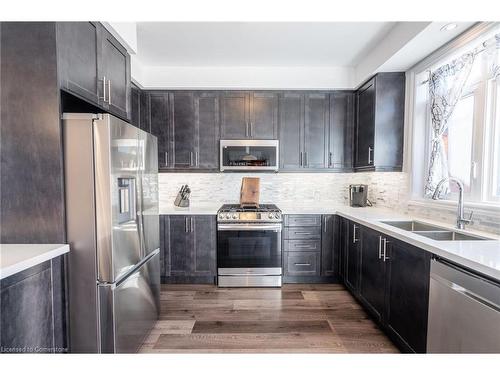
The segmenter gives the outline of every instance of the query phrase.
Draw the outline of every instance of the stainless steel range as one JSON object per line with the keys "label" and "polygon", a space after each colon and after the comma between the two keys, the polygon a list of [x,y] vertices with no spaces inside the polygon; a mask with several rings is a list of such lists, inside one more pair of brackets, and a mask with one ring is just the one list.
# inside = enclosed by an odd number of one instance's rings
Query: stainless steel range
{"label": "stainless steel range", "polygon": [[281,246],[282,214],[277,206],[271,204],[259,205],[258,207],[244,208],[236,204],[232,205],[226,204],[219,209],[217,217],[218,243],[217,247],[218,283],[219,287],[280,287],[282,283],[282,251]]}

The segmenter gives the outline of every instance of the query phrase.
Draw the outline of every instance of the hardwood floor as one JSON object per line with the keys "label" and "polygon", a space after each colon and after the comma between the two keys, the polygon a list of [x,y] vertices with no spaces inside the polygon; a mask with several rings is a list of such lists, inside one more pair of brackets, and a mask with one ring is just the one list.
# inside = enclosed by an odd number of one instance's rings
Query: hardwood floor
{"label": "hardwood floor", "polygon": [[160,319],[141,348],[141,353],[398,353],[399,351],[371,320],[362,308],[341,284],[287,284],[281,289],[244,288],[240,289],[220,288],[210,285],[170,285],[162,285]]}

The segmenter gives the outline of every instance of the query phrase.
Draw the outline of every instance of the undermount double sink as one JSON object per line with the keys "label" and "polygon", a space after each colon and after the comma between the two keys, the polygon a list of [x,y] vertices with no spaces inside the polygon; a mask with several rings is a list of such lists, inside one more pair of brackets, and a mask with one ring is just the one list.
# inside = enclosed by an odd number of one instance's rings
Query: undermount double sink
{"label": "undermount double sink", "polygon": [[489,238],[468,234],[447,229],[437,226],[417,221],[382,221],[380,222],[403,230],[404,230],[438,241],[457,241],[480,240],[489,240]]}

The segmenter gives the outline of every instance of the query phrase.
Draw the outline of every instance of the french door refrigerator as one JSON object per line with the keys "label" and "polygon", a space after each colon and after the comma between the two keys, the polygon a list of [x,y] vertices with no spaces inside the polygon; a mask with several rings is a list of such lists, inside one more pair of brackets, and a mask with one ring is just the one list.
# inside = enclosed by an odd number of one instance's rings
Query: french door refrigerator
{"label": "french door refrigerator", "polygon": [[136,352],[158,317],[160,275],[157,158],[157,138],[109,114],[87,114],[65,113],[63,117],[63,127],[67,239],[70,246],[68,265],[69,307],[69,335],[71,352],[96,353],[125,353]]}

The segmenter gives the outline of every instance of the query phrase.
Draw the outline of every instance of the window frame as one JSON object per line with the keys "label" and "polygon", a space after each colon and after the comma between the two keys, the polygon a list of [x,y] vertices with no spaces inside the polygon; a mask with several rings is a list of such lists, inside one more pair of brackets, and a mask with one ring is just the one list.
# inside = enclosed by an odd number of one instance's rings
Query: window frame
{"label": "window frame", "polygon": [[[423,98],[421,93],[426,89],[421,85],[428,80],[430,70],[460,55],[479,41],[478,40],[499,27],[500,23],[488,22],[476,25],[407,71],[407,81],[408,113],[406,118],[408,134],[405,169],[410,171],[410,180],[409,203],[429,207],[449,207],[456,204],[457,198],[452,195],[446,199],[435,201],[424,196],[424,185],[429,163],[429,137],[431,133],[431,121],[428,91]],[[473,133],[474,138],[471,162],[477,164],[471,166],[471,193],[464,195],[465,206],[500,215],[500,200],[492,195],[492,186],[494,179],[488,168],[492,167],[495,138],[492,137],[491,131],[499,132],[500,140],[500,123],[495,126],[491,125],[491,119],[497,116],[497,121],[500,121],[500,113],[495,113],[494,103],[486,102],[491,100],[489,93],[491,89],[489,82],[482,80],[471,85],[473,90],[468,90],[467,94],[473,91],[474,96]],[[500,83],[497,81],[495,102],[500,107]],[[420,112],[424,109],[423,102],[425,102],[425,116]]]}

